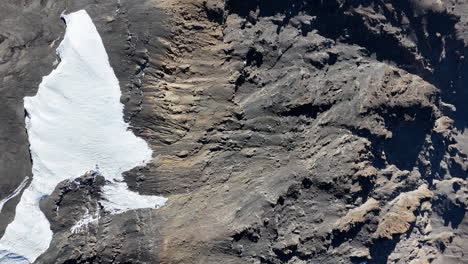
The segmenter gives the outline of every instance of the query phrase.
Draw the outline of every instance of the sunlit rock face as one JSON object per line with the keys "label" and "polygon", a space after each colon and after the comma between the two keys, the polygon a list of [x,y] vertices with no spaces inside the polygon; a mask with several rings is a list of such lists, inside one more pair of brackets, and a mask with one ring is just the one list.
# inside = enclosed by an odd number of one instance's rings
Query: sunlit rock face
{"label": "sunlit rock face", "polygon": [[[189,0],[31,1],[3,0],[0,11],[0,35],[8,37],[0,46],[0,57],[12,59],[0,67],[0,88],[8,90],[7,99],[17,93],[20,100],[2,101],[2,106],[15,106],[17,116],[0,110],[0,120],[19,120],[20,132],[24,130],[23,97],[35,95],[41,78],[51,72],[60,33],[59,13],[86,9],[100,33],[114,72],[119,80],[124,106],[124,119],[129,121],[135,134],[145,140],[154,152],[150,164],[123,174],[130,189],[146,194],[163,194],[171,199],[161,210],[147,209],[107,215],[97,202],[103,200],[101,190],[106,184],[104,177],[94,177],[94,172],[58,184],[50,195],[40,201],[41,210],[49,221],[53,236],[48,249],[35,260],[35,264],[66,263],[320,263],[324,264],[349,263],[468,263],[468,217],[467,182],[468,168],[466,130],[468,122],[468,62],[468,1],[440,1],[448,11],[439,12],[430,0],[382,1],[328,0],[324,1],[276,0]],[[1,199],[13,193],[24,177],[29,176],[29,144],[25,144],[27,155],[15,154],[16,165],[6,174],[0,173]],[[15,128],[5,136],[5,126],[0,126],[0,149],[10,156],[0,155],[0,171],[3,161],[9,161],[16,150],[3,142],[28,142],[26,132],[14,137]],[[12,219],[22,192],[6,203],[0,217],[0,235]],[[12,27],[19,22],[14,17],[27,17],[22,27]],[[5,2],[15,3],[10,12],[4,12]],[[33,75],[41,76],[37,82],[28,80]],[[25,170],[16,169],[24,163]],[[14,22],[2,22],[4,17]]]}
{"label": "sunlit rock face", "polygon": [[[0,241],[0,252],[4,252],[0,263],[32,262],[48,248],[53,235],[48,221],[39,208],[39,201],[51,193],[60,181],[77,178],[89,171],[96,170],[110,182],[103,189],[103,198],[101,202],[105,209],[112,214],[124,212],[131,209],[146,208],[156,208],[164,204],[165,198],[154,196],[145,196],[129,191],[123,180],[122,173],[135,167],[144,165],[151,160],[152,152],[144,140],[135,136],[128,128],[128,124],[123,121],[123,106],[120,102],[121,93],[118,81],[109,63],[107,55],[101,39],[91,19],[85,10],[62,16],[68,25],[65,36],[57,51],[61,62],[50,75],[44,77],[37,94],[33,97],[25,97],[24,104],[27,112],[26,123],[31,149],[33,164],[33,180],[24,192],[16,209],[15,219],[7,228],[4,236]],[[76,219],[77,225],[90,219]]]}

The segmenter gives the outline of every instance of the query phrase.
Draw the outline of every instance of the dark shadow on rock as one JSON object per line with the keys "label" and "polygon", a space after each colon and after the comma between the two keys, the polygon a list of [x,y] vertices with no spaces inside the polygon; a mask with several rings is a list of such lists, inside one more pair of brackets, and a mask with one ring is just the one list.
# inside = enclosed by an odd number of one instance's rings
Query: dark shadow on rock
{"label": "dark shadow on rock", "polygon": [[331,244],[333,248],[339,247],[341,244],[354,238],[359,234],[366,223],[365,222],[361,222],[354,226],[349,230],[347,232],[343,232],[335,231],[332,234],[332,239]]}
{"label": "dark shadow on rock", "polygon": [[280,115],[285,116],[297,116],[295,117],[303,116],[314,119],[317,118],[318,115],[327,111],[334,105],[332,104],[325,104],[321,105],[309,104],[305,104],[301,105],[297,105],[282,113],[280,113]]}
{"label": "dark shadow on rock", "polygon": [[408,121],[404,119],[404,115],[409,114],[411,115],[412,110],[406,109],[396,109],[395,114],[396,118],[390,117],[387,123],[388,129],[393,133],[392,138],[383,143],[386,156],[389,163],[394,165],[403,170],[411,170],[415,165],[418,159],[418,156],[425,142],[426,135],[430,132],[433,123],[431,120],[430,112],[423,113],[417,110],[413,117],[414,120]]}
{"label": "dark shadow on rock", "polygon": [[395,236],[391,239],[380,239],[376,241],[375,241],[374,245],[370,248],[370,254],[372,258],[372,260],[368,263],[373,264],[380,264],[387,263],[388,258],[389,256],[394,250],[396,246],[400,240],[400,236],[398,235],[399,236]]}
{"label": "dark shadow on rock", "polygon": [[447,198],[443,198],[441,199],[437,199],[434,203],[433,205],[434,211],[442,217],[444,221],[444,226],[449,226],[454,229],[458,228],[458,227],[462,222],[465,216],[466,210],[465,208],[458,206],[448,199]]}

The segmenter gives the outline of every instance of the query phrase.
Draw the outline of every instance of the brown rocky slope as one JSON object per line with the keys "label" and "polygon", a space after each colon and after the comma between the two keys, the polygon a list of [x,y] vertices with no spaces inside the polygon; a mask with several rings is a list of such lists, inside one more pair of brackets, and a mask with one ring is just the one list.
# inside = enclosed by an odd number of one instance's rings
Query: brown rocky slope
{"label": "brown rocky slope", "polygon": [[[20,59],[7,61],[26,73],[32,71],[23,63],[34,58],[50,70],[54,45],[49,41],[60,37],[63,31],[54,19],[65,9],[69,12],[84,8],[90,13],[102,36],[122,88],[126,120],[130,122],[135,133],[147,140],[154,151],[154,159],[149,166],[128,171],[126,179],[132,189],[144,194],[162,194],[170,199],[162,209],[135,210],[114,217],[102,212],[101,219],[84,232],[71,233],[70,228],[86,209],[96,211],[101,183],[100,177],[82,176],[80,186],[65,181],[40,205],[52,224],[54,236],[50,249],[38,259],[37,263],[388,263],[468,263],[468,224],[465,215],[467,205],[468,135],[464,131],[468,124],[468,69],[466,65],[468,5],[462,1],[318,0],[249,1],[239,0],[49,1],[11,1],[12,9],[32,13],[43,29],[20,49],[13,51]],[[33,93],[40,79],[20,80],[29,84],[9,103],[18,109],[23,95]],[[25,175],[10,173],[7,187],[13,190]],[[8,78],[3,78],[1,91],[14,93]],[[0,52],[10,51],[14,38],[8,37]],[[15,202],[11,200],[2,213],[11,217]],[[25,134],[16,136],[25,145]],[[64,213],[55,214],[57,204]]]}

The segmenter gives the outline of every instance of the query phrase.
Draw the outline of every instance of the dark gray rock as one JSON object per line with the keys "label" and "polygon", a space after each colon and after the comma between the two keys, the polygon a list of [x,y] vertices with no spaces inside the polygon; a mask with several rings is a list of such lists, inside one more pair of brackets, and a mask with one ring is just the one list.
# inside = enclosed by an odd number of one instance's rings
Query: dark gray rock
{"label": "dark gray rock", "polygon": [[[63,5],[54,1],[35,1],[31,3],[24,1],[8,1],[1,2],[0,15],[0,96],[2,100],[2,111],[0,111],[0,148],[1,152],[0,159],[0,175],[1,179],[0,192],[0,199],[4,199],[14,192],[26,177],[31,177],[31,160],[29,152],[29,145],[24,122],[25,114],[23,103],[24,96],[34,95],[43,76],[47,75],[53,69],[53,63],[56,58],[55,51],[63,31],[63,23],[57,23],[57,19],[63,9]],[[6,226],[13,219],[15,208],[20,196],[19,194],[4,205],[0,219],[0,235],[2,235]]]}
{"label": "dark gray rock", "polygon": [[[98,27],[121,85],[126,118],[135,133],[146,140],[155,152],[154,159],[148,166],[128,171],[124,176],[131,189],[144,194],[162,194],[170,199],[162,209],[137,210],[118,215],[99,213],[100,219],[88,229],[73,234],[70,229],[86,213],[97,213],[100,182],[86,176],[75,183],[62,183],[40,206],[52,223],[54,237],[50,249],[38,259],[38,263],[376,263],[465,263],[467,253],[466,186],[468,145],[464,131],[468,124],[466,44],[466,4],[459,1],[358,1],[336,0],[324,1],[163,0],[155,1],[66,1],[67,12],[86,7]],[[55,210],[58,200],[61,205],[57,215]]]}

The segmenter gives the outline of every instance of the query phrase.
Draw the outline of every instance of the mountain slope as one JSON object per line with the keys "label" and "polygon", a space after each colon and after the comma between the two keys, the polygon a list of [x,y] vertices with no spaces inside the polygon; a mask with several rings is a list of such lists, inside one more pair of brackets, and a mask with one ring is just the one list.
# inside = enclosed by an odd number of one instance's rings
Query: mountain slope
{"label": "mountain slope", "polygon": [[[53,210],[58,201],[63,212],[85,212],[94,208],[103,179],[84,176],[78,179],[81,185],[63,181],[40,205],[50,222],[54,236],[49,249],[36,263],[414,263],[463,263],[467,261],[466,181],[468,145],[464,131],[467,124],[466,91],[466,5],[461,1],[352,1],[342,0],[320,1],[162,0],[150,1],[63,2],[53,5],[54,1],[24,3],[24,10],[88,10],[101,35],[121,87],[126,119],[135,134],[145,139],[156,155],[147,167],[132,170],[124,175],[131,189],[143,194],[162,195],[169,198],[167,205],[157,210],[137,210],[114,216],[103,214],[98,225],[78,234],[72,234],[69,229],[76,220],[76,214],[57,215]],[[57,37],[63,32],[49,18],[42,24]],[[45,54],[48,49],[40,36],[32,45]],[[12,192],[23,178],[17,175],[8,186]],[[28,48],[23,52],[33,57],[35,48]],[[13,201],[3,209],[12,211]],[[18,109],[19,99],[13,102]]]}

